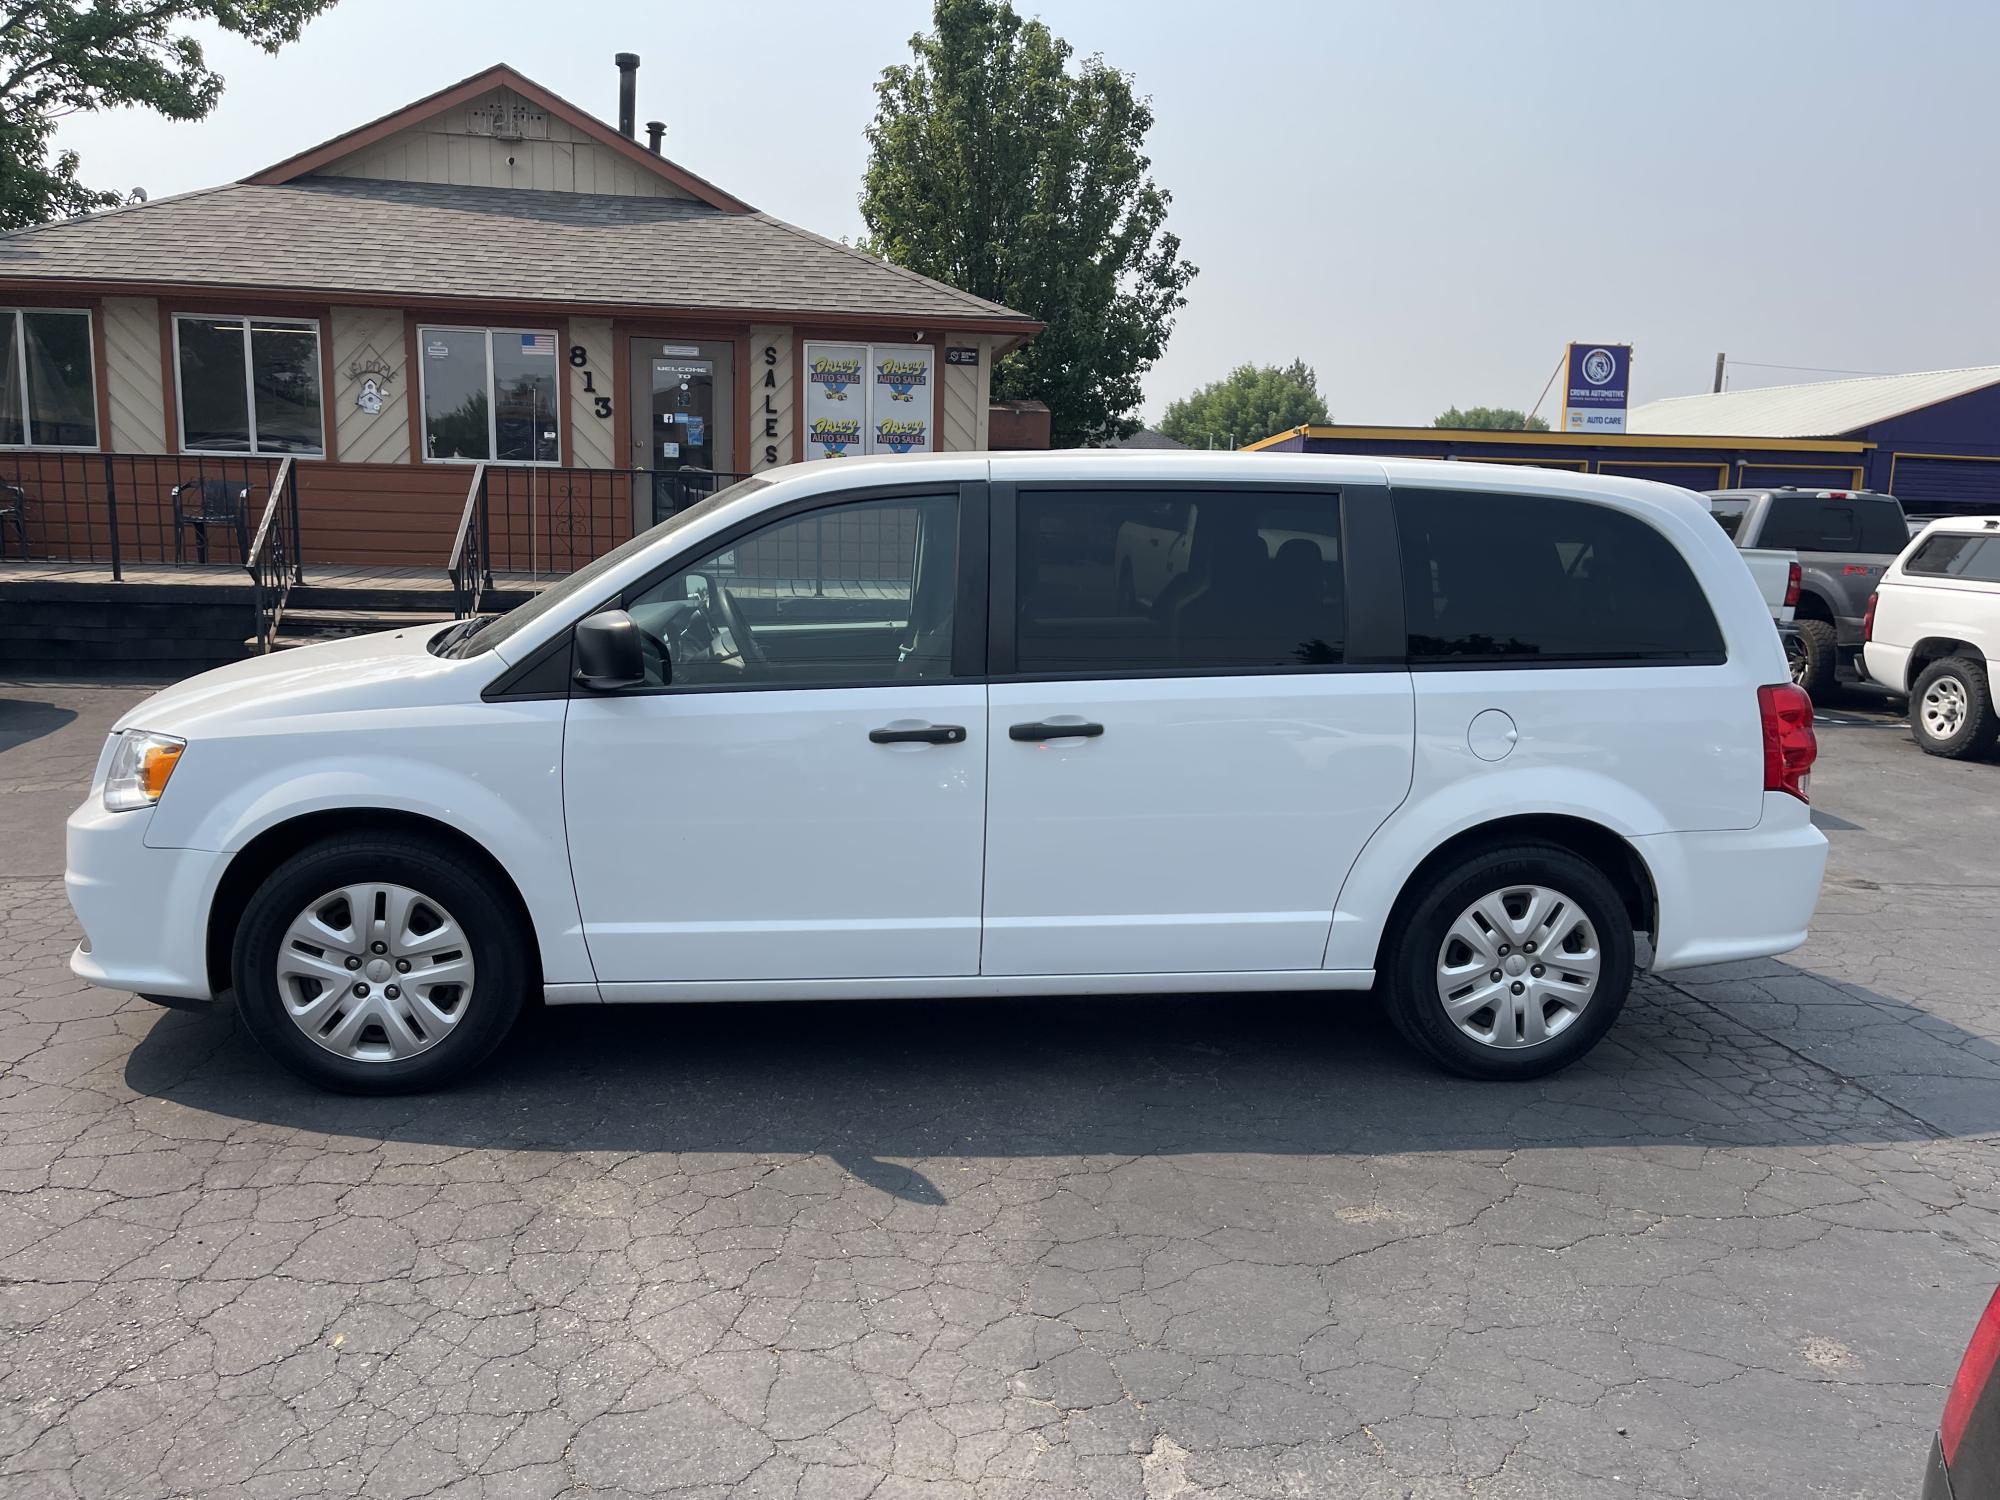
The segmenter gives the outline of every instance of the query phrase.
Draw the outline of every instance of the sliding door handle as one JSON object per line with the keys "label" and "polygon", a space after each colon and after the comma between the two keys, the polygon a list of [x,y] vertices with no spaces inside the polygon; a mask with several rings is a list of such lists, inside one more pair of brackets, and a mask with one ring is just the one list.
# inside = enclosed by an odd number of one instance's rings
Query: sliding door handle
{"label": "sliding door handle", "polygon": [[1040,742],[1068,738],[1095,738],[1104,734],[1104,726],[1098,723],[1076,721],[1038,722],[1011,725],[1008,732],[1010,740],[1026,742]]}
{"label": "sliding door handle", "polygon": [[923,725],[909,726],[894,725],[871,730],[868,735],[870,742],[878,744],[919,743],[946,745],[964,742],[967,736],[964,726],[948,725]]}

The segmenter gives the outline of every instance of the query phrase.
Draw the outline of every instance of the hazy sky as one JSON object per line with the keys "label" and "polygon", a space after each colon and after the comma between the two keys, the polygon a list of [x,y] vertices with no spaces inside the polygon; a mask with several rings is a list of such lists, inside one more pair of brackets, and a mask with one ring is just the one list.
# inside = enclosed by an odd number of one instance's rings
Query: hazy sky
{"label": "hazy sky", "polygon": [[[2000,174],[2000,4],[1745,0],[1632,3],[1284,3],[1280,0],[1016,0],[1076,46],[1130,72],[1155,105],[1154,174],[1175,197],[1170,221],[1201,271],[1166,355],[1147,380],[1147,413],[1244,360],[1314,364],[1337,421],[1425,424],[1448,404],[1532,405],[1569,338],[1634,343],[1636,400],[1707,389],[1718,349],[1744,361],[1876,372],[2000,363],[2000,276],[1995,276]],[[137,114],[76,118],[61,130],[94,184],[166,194],[238,177],[502,60],[603,118],[616,119],[615,51],[640,52],[639,118],[668,121],[666,154],[762,208],[821,233],[854,236],[873,80],[929,18],[928,0],[524,3],[498,0],[344,0],[276,59],[225,41],[212,48],[230,87],[215,116],[187,126]],[[1731,387],[1824,377],[1743,366]]]}

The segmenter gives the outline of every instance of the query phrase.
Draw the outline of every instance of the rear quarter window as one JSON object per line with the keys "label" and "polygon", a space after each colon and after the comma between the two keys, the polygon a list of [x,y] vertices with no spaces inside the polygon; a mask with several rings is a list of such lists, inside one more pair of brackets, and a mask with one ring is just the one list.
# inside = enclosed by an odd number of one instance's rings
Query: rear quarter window
{"label": "rear quarter window", "polygon": [[1540,496],[1458,491],[1396,491],[1408,635],[1408,654],[1412,664],[1492,663],[1567,664],[1720,662],[1725,655],[1721,632],[1701,587],[1678,550],[1661,532],[1635,515],[1590,502]]}
{"label": "rear quarter window", "polygon": [[1928,537],[1902,566],[1905,574],[2000,583],[2000,537],[1971,533],[1940,532]]}

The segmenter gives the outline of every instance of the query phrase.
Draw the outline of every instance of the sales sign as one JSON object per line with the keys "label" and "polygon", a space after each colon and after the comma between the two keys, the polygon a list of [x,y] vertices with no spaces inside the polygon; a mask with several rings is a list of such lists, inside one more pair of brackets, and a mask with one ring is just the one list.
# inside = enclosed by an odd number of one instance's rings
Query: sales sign
{"label": "sales sign", "polygon": [[1563,432],[1603,434],[1622,433],[1626,430],[1631,346],[1619,344],[1570,343],[1567,354],[1562,426]]}

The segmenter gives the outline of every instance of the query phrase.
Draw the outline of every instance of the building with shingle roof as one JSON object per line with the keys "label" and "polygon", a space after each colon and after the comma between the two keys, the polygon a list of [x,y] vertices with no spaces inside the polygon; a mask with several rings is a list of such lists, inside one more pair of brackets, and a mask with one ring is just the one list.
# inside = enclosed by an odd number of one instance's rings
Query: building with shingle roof
{"label": "building with shingle roof", "polygon": [[663,500],[792,460],[880,449],[946,451],[988,447],[991,366],[1041,327],[1022,314],[779,220],[661,155],[659,129],[642,145],[631,117],[636,59],[621,54],[621,119],[616,129],[501,64],[237,182],[0,236],[0,480],[33,492],[30,526],[79,525],[64,509],[81,455],[152,456],[155,473],[185,484],[190,460],[241,460],[252,488],[274,459],[294,458],[306,531],[324,559],[443,565],[476,467],[653,475],[626,487],[608,536],[648,523]]}

